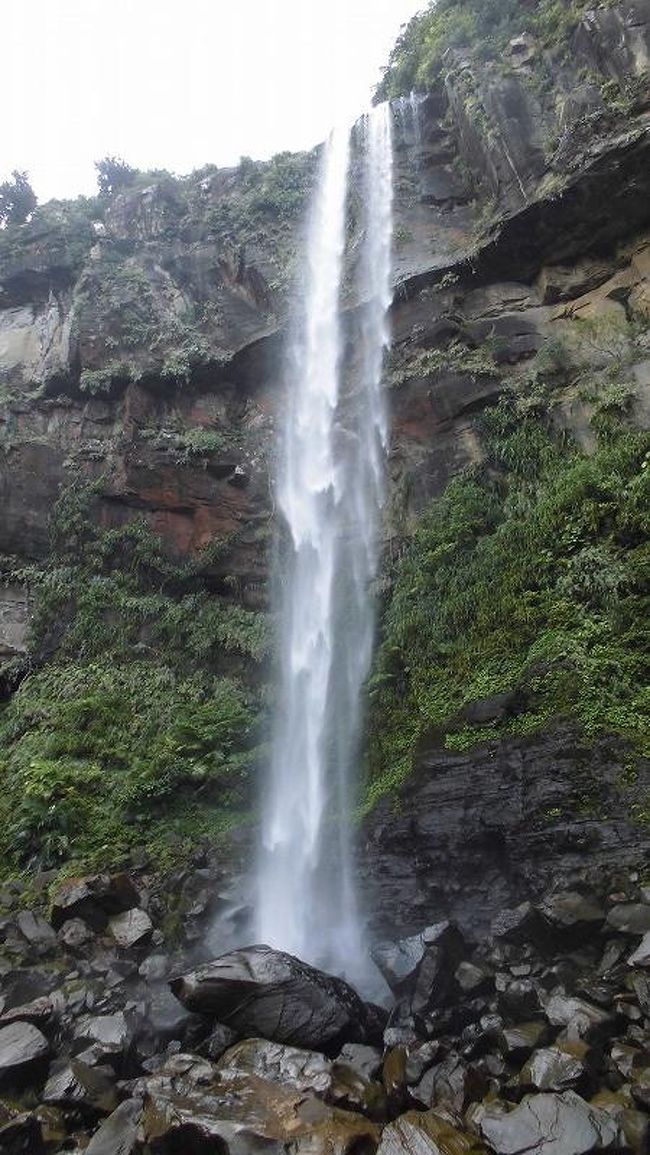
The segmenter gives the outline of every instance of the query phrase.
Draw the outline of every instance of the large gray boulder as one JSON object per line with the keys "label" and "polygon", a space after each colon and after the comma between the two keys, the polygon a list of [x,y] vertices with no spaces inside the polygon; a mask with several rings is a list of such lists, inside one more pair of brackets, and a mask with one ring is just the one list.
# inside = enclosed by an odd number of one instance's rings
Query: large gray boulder
{"label": "large gray boulder", "polygon": [[324,973],[286,953],[264,946],[255,946],[229,953],[171,981],[170,986],[174,994],[188,1010],[211,1016],[234,1029],[243,1037],[255,1037],[334,1054],[347,1042],[374,1042],[375,1018],[354,990],[343,980]]}
{"label": "large gray boulder", "polygon": [[615,1150],[626,1145],[619,1125],[610,1114],[589,1104],[572,1090],[561,1094],[547,1094],[529,1095],[511,1113],[494,1115],[486,1113],[480,1123],[481,1134],[498,1155],[525,1155],[529,1152],[539,1155],[584,1155],[588,1152]]}

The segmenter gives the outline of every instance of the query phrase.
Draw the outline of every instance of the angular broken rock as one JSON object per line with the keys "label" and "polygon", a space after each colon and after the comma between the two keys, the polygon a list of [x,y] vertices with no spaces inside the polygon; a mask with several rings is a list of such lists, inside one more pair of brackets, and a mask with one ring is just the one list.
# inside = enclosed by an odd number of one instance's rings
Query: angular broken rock
{"label": "angular broken rock", "polygon": [[81,1105],[89,1109],[108,1114],[117,1106],[116,1077],[110,1066],[97,1065],[91,1066],[78,1056],[69,1060],[59,1059],[51,1067],[48,1079],[42,1094],[42,1099],[44,1103],[65,1107]]}
{"label": "angular broken rock", "polygon": [[123,1101],[102,1124],[92,1137],[84,1155],[134,1155],[142,1149],[139,1140],[139,1125],[142,1112],[142,1101],[137,1099]]}
{"label": "angular broken rock", "polygon": [[149,940],[153,932],[153,925],[147,913],[139,908],[135,908],[109,918],[109,929],[117,945],[125,950],[145,945]]}
{"label": "angular broken rock", "polygon": [[582,999],[560,995],[554,995],[549,998],[545,1005],[545,1013],[550,1023],[554,1026],[561,1026],[569,1028],[569,1035],[574,1038],[588,1038],[598,1034],[611,1032],[615,1025],[616,1021],[615,1017],[603,1009],[596,1007]]}
{"label": "angular broken rock", "polygon": [[109,916],[119,914],[139,905],[140,898],[127,874],[108,875],[103,873],[67,881],[57,892],[52,907],[52,924],[57,929],[69,919],[80,918],[95,930],[104,930]]}
{"label": "angular broken rock", "polygon": [[403,1115],[398,1119],[384,1128],[377,1155],[482,1155],[486,1149],[475,1136],[459,1130],[433,1112],[420,1112],[412,1111]]}
{"label": "angular broken rock", "polygon": [[247,1039],[229,1048],[217,1063],[217,1070],[226,1070],[247,1075],[255,1075],[272,1082],[281,1084],[301,1092],[310,1091],[318,1095],[325,1095],[330,1089],[332,1077],[332,1063],[320,1053],[288,1046],[262,1039]]}
{"label": "angular broken rock", "polygon": [[416,935],[391,943],[378,944],[372,951],[372,957],[393,992],[400,993],[405,990],[423,961],[429,948],[437,947],[442,955],[455,957],[457,962],[464,945],[462,935],[455,925],[448,921],[444,921],[426,928]]}
{"label": "angular broken rock", "polygon": [[77,1022],[74,1034],[75,1041],[91,1046],[95,1045],[100,1053],[107,1059],[111,1056],[120,1054],[127,1048],[130,1038],[130,1032],[125,1016],[121,1011],[111,1015],[92,1016],[88,1015],[82,1016]]}
{"label": "angular broken rock", "polygon": [[40,1030],[32,1024],[24,1022],[15,1022],[0,1029],[0,1081],[23,1081],[38,1072],[49,1051],[49,1043]]}
{"label": "angular broken rock", "polygon": [[68,949],[74,952],[81,949],[93,941],[93,932],[81,918],[70,918],[61,925],[58,932],[58,938],[61,944]]}
{"label": "angular broken rock", "polygon": [[54,1010],[53,1000],[48,996],[41,996],[28,1003],[14,1007],[0,1015],[0,1028],[18,1021],[32,1024],[36,1026],[41,1026],[49,1021],[52,1017]]}
{"label": "angular broken rock", "polygon": [[537,1021],[530,1021],[504,1029],[500,1041],[500,1049],[503,1054],[515,1059],[523,1059],[544,1041],[549,1032],[545,1023]]}
{"label": "angular broken rock", "polygon": [[57,945],[56,933],[52,927],[42,916],[31,911],[20,911],[16,919],[19,930],[28,943],[40,953],[44,953]]}
{"label": "angular broken rock", "polygon": [[650,931],[650,905],[642,903],[628,903],[614,906],[608,913],[607,918],[608,925],[618,932],[633,935],[641,935]]}
{"label": "angular broken rock", "polygon": [[515,908],[503,910],[496,916],[491,925],[491,933],[493,938],[507,942],[520,943],[540,940],[543,934],[544,923],[539,911],[528,901]]}
{"label": "angular broken rock", "polygon": [[525,1065],[520,1076],[521,1086],[534,1088],[540,1091],[552,1091],[559,1092],[574,1088],[586,1077],[586,1067],[581,1060],[557,1047],[537,1049]]}
{"label": "angular broken rock", "polygon": [[574,891],[562,891],[548,896],[540,906],[540,910],[548,922],[560,932],[577,934],[582,937],[592,931],[597,931],[602,925],[605,919],[605,912],[594,896],[585,895]]}
{"label": "angular broken rock", "polygon": [[606,1111],[593,1107],[572,1090],[560,1094],[542,1094],[526,1096],[520,1105],[511,1112],[497,1115],[486,1112],[480,1122],[481,1135],[498,1155],[568,1155],[583,1155],[587,1153],[617,1149],[625,1145],[619,1125]]}
{"label": "angular broken rock", "polygon": [[174,994],[188,1010],[213,1017],[237,1031],[240,1036],[266,1039],[334,1054],[347,1042],[375,1042],[371,1014],[356,992],[343,980],[320,971],[286,953],[264,946],[255,946],[230,953],[171,981],[170,986]]}
{"label": "angular broken rock", "polygon": [[628,959],[628,965],[632,967],[650,967],[650,932],[647,932],[643,937],[639,946]]}
{"label": "angular broken rock", "polygon": [[344,1152],[371,1152],[375,1150],[379,1136],[377,1127],[365,1118],[330,1106],[320,1099],[282,1084],[237,1071],[218,1071],[192,1055],[178,1055],[162,1070],[146,1080],[142,1128],[144,1142],[158,1153],[199,1151],[230,1152],[242,1155],[246,1152],[278,1152],[291,1151],[291,1155],[340,1155]]}

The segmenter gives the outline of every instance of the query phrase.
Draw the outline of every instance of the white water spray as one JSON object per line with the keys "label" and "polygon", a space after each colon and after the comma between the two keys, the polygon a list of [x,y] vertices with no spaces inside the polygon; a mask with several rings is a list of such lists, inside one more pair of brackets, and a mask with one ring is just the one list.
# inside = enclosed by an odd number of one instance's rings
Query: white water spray
{"label": "white water spray", "polygon": [[360,690],[372,657],[373,615],[369,584],[376,571],[378,517],[383,489],[383,450],[386,440],[386,418],[381,386],[383,352],[388,343],[387,311],[391,301],[392,174],[391,115],[388,105],[375,109],[363,122],[365,228],[359,267],[359,330],[346,353],[340,297],[344,268],[350,133],[336,130],[325,147],[308,240],[305,306],[291,352],[291,382],[278,501],[290,538],[281,602],[281,680],[258,871],[257,938],[362,983],[368,969],[352,879],[350,813],[354,798],[351,780],[358,755],[361,714]]}

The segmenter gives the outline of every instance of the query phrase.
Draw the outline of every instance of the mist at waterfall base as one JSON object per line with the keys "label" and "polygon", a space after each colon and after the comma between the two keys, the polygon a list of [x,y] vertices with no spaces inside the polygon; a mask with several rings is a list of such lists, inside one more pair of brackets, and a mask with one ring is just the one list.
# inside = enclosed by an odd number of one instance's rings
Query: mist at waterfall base
{"label": "mist at waterfall base", "polygon": [[[257,872],[256,939],[345,977],[366,990],[374,972],[365,943],[364,922],[355,894],[351,818],[356,799],[355,781],[360,755],[362,685],[371,664],[374,618],[370,586],[376,572],[387,424],[381,380],[383,357],[389,338],[387,315],[391,299],[392,185],[392,130],[390,106],[382,104],[361,120],[353,132],[338,128],[325,144],[307,238],[304,304],[297,315],[287,360],[288,398],[277,491],[278,508],[287,541],[279,556],[280,681]],[[354,340],[346,340],[342,302],[353,142],[361,157],[362,228],[355,268]]]}

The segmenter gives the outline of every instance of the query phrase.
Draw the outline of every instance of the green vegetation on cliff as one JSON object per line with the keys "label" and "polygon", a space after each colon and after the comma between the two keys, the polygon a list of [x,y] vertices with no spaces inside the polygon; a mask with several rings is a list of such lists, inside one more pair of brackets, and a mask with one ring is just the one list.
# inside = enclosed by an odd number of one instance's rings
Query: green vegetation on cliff
{"label": "green vegetation on cliff", "polygon": [[590,0],[543,0],[529,5],[519,0],[430,0],[429,6],[408,23],[392,51],[387,69],[377,90],[377,99],[390,99],[407,94],[414,89],[426,89],[443,74],[445,53],[454,48],[470,48],[482,58],[498,57],[513,37],[525,33],[538,37],[543,44],[565,48],[585,9],[590,6]]}
{"label": "green vegetation on cliff", "polygon": [[[648,734],[650,705],[647,687],[648,598],[647,593],[650,474],[650,435],[627,426],[623,418],[627,400],[621,391],[610,389],[596,406],[593,422],[599,431],[599,445],[593,456],[585,456],[543,413],[532,411],[529,400],[513,392],[482,417],[486,461],[451,482],[443,497],[428,508],[396,572],[383,623],[383,642],[370,688],[370,799],[391,788],[409,773],[418,745],[427,740],[459,750],[504,733],[532,734],[558,718],[575,719],[589,738],[602,732],[617,733],[639,751]],[[472,703],[506,694],[487,726],[466,710]]]}
{"label": "green vegetation on cliff", "polygon": [[[93,507],[99,483],[73,485],[59,497],[51,522],[51,561],[47,567],[23,569],[19,576],[30,585],[34,602],[31,648],[41,659],[0,713],[0,871],[10,874],[22,868],[118,863],[133,848],[142,848],[160,862],[195,846],[203,834],[214,837],[239,819],[250,804],[249,778],[257,756],[260,705],[258,692],[241,678],[245,660],[254,667],[268,651],[266,618],[206,590],[199,576],[209,557],[177,564],[165,557],[155,534],[140,520],[116,530],[101,529]],[[55,650],[55,656],[41,666],[42,658]]]}
{"label": "green vegetation on cliff", "polygon": [[79,867],[119,863],[132,848],[142,849],[160,863],[183,848],[184,839],[193,847],[203,834],[217,835],[236,820],[238,810],[244,807],[254,725],[250,695],[233,680],[198,673],[182,677],[163,664],[145,660],[117,663],[111,655],[92,661],[59,661],[28,677],[0,717],[0,863],[4,874],[26,867],[50,867],[72,862]]}

